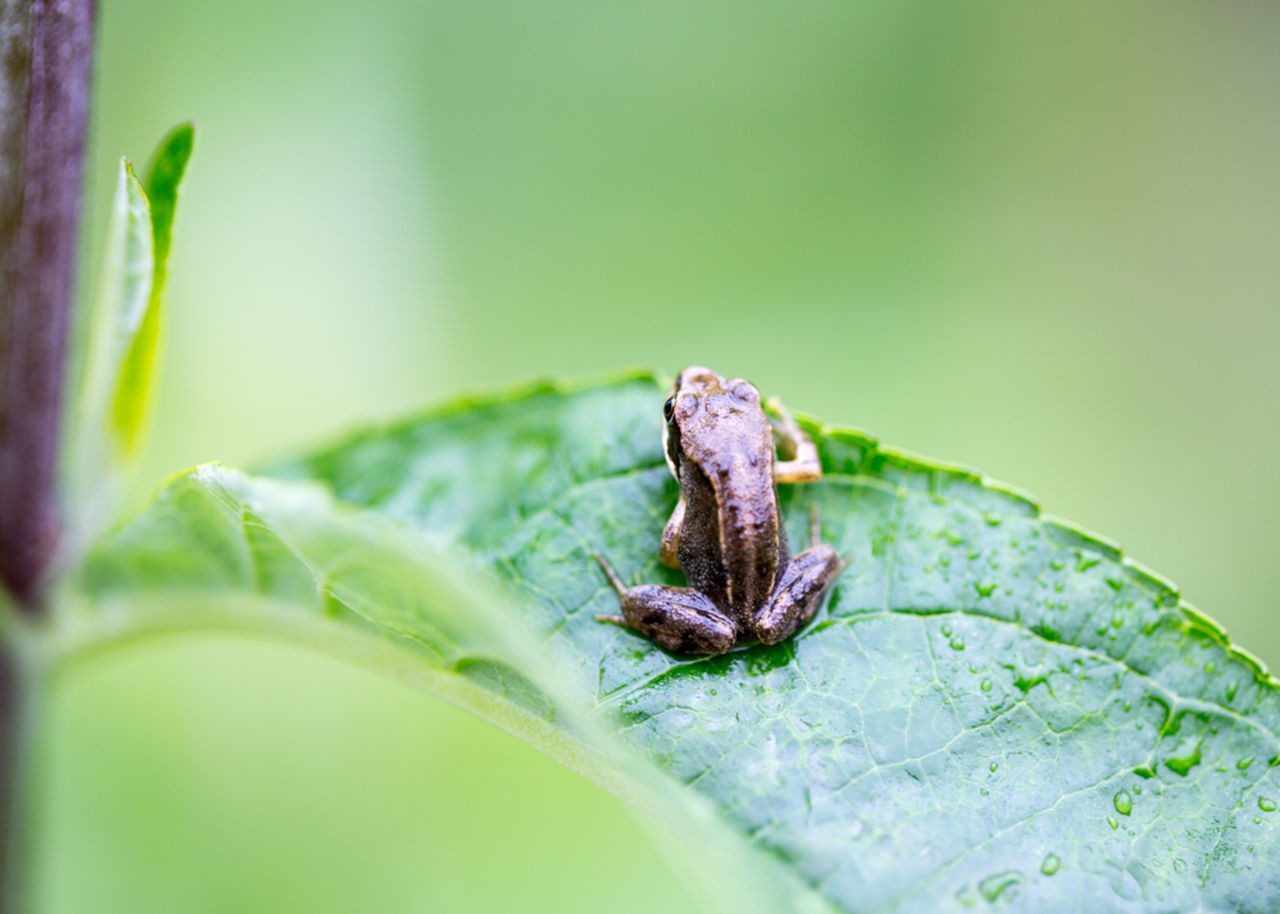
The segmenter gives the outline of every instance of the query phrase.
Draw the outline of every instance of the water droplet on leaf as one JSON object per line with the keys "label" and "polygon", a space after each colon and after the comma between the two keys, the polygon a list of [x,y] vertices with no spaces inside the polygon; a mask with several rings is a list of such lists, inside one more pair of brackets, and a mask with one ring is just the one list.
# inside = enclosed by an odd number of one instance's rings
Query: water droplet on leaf
{"label": "water droplet on leaf", "polygon": [[1010,900],[1013,896],[1012,891],[1022,880],[1021,874],[1016,871],[1006,871],[987,877],[979,882],[978,887],[984,898],[989,902],[995,902],[1003,895]]}
{"label": "water droplet on leaf", "polygon": [[1189,738],[1182,741],[1177,748],[1174,755],[1165,760],[1165,764],[1173,771],[1181,776],[1185,777],[1191,769],[1200,763],[1201,759],[1200,749],[1201,745],[1200,740]]}

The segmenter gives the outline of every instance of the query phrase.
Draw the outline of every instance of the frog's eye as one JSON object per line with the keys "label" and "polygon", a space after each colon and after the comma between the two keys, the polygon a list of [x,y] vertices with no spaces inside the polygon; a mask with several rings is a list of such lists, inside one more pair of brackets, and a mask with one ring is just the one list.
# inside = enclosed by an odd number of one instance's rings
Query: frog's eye
{"label": "frog's eye", "polygon": [[663,407],[663,411],[664,417],[667,422],[671,422],[674,414],[675,399],[673,397],[667,399]]}

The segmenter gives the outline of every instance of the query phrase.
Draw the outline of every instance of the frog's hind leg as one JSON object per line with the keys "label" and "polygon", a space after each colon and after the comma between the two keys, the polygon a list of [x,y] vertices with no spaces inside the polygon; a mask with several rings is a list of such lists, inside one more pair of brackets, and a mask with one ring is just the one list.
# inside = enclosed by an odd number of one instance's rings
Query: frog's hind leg
{"label": "frog's hind leg", "polygon": [[772,598],[755,619],[752,629],[755,635],[763,644],[772,645],[785,639],[811,619],[816,612],[826,591],[843,566],[841,560],[833,547],[824,544],[814,546],[795,556],[783,572]]}
{"label": "frog's hind leg", "polygon": [[602,615],[596,617],[598,621],[610,622],[639,632],[669,651],[685,654],[704,655],[724,653],[735,645],[737,633],[735,623],[718,610],[710,599],[694,589],[672,586],[648,585],[626,588],[618,576],[602,557],[596,556],[598,561],[621,599],[622,616]]}
{"label": "frog's hind leg", "polygon": [[785,483],[818,481],[821,477],[821,463],[816,447],[811,437],[801,429],[779,399],[775,397],[768,400],[768,406],[779,418],[771,423],[782,453],[787,459],[775,461],[775,481]]}

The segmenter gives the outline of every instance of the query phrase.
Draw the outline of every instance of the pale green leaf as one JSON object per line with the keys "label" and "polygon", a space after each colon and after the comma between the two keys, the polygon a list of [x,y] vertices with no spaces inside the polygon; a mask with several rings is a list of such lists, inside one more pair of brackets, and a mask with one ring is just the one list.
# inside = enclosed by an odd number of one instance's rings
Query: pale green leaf
{"label": "pale green leaf", "polygon": [[[68,649],[156,626],[227,623],[296,633],[353,657],[342,645],[383,645],[395,652],[357,657],[376,669],[438,690],[503,724],[506,713],[538,724],[511,729],[624,794],[619,782],[644,784],[645,803],[673,824],[708,806],[726,831],[699,846],[725,887],[752,872],[789,896],[760,902],[783,910],[816,896],[845,911],[1273,911],[1280,907],[1280,691],[1259,663],[1233,647],[1216,624],[1181,601],[1172,584],[1125,559],[1114,545],[1040,513],[1034,501],[972,473],[890,450],[859,433],[810,423],[826,467],[822,482],[782,489],[792,541],[801,542],[810,504],[820,505],[824,537],[850,560],[816,620],[789,642],[699,660],[670,656],[635,634],[594,621],[617,602],[589,556],[599,550],[636,581],[680,582],[657,562],[657,538],[677,496],[659,448],[661,386],[644,375],[576,390],[548,385],[505,398],[464,402],[273,468],[290,483],[257,481],[206,468],[176,478],[153,505],[101,544],[78,581],[79,607],[60,620]],[[439,584],[440,549],[463,550],[449,571],[469,582],[487,571],[509,588],[505,595],[477,597]],[[317,480],[353,508],[342,510],[315,494]]]}
{"label": "pale green leaf", "polygon": [[154,275],[154,242],[148,200],[128,160],[120,160],[98,292],[90,313],[78,413],[72,446],[81,454],[77,474],[93,474],[93,462],[119,460],[124,443],[112,415],[122,367],[143,325],[151,299]]}
{"label": "pale green leaf", "polygon": [[120,364],[112,405],[112,429],[124,454],[137,452],[151,400],[152,379],[160,345],[164,288],[179,186],[184,175],[194,144],[194,126],[188,123],[178,126],[162,141],[153,158],[146,182],[146,195],[150,205],[153,259],[152,277],[145,309]]}
{"label": "pale green leaf", "polygon": [[88,317],[78,395],[69,434],[69,502],[81,516],[102,512],[102,502],[109,500],[113,480],[137,450],[146,417],[162,319],[162,296],[178,188],[191,152],[194,128],[186,123],[173,130],[157,148],[144,191],[127,159],[121,160],[104,251],[101,278]]}

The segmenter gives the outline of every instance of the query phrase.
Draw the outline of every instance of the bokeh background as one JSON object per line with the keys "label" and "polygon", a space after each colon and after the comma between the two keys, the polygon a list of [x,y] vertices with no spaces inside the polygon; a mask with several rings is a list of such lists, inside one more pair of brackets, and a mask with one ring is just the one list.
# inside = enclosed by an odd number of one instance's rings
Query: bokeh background
{"label": "bokeh background", "polygon": [[[88,237],[97,251],[117,155],[145,156],[169,125],[194,116],[201,135],[179,215],[168,338],[152,445],[135,498],[175,469],[210,458],[242,466],[469,390],[648,364],[671,372],[694,360],[749,378],[804,412],[868,429],[907,449],[974,466],[1038,495],[1048,510],[1116,538],[1133,556],[1172,578],[1250,650],[1277,664],[1280,344],[1280,8],[1273,4],[559,3],[290,0],[102,0]],[[691,897],[642,826],[618,802],[524,746],[425,695],[275,644],[193,635],[139,646],[71,669],[57,684],[43,751],[36,880],[41,912],[655,911],[689,905]]]}

